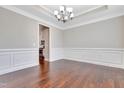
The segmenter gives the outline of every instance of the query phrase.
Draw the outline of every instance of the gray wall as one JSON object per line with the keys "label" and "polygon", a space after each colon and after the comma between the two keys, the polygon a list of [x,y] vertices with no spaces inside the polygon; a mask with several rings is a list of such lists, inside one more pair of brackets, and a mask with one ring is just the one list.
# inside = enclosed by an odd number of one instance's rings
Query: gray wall
{"label": "gray wall", "polygon": [[124,48],[124,16],[116,18],[115,18],[99,22],[86,25],[70,29],[64,31],[64,47],[73,48]]}
{"label": "gray wall", "polygon": [[63,48],[63,31],[45,23],[40,21],[31,19],[27,17],[16,13],[6,9],[0,8],[0,49],[12,49],[29,48],[39,48],[39,24],[44,25],[50,28],[49,36],[50,40],[49,42],[50,42],[49,59],[50,61],[59,60],[57,59],[62,59],[63,56],[61,48]]}
{"label": "gray wall", "polygon": [[51,27],[50,30],[50,39],[51,47],[54,48],[63,48],[63,37],[64,39],[63,35],[63,31],[53,27]]}
{"label": "gray wall", "polygon": [[[51,26],[49,26],[50,28],[50,46],[53,48],[63,48],[63,45],[64,47],[81,48],[123,48],[124,46],[124,17],[117,17],[119,18],[115,18],[104,21],[99,22],[82,26],[62,31]],[[0,9],[0,49],[22,48],[36,48],[38,47],[39,23],[40,22],[38,22],[26,17],[8,10],[1,8]],[[64,45],[63,44],[64,41]]]}
{"label": "gray wall", "polygon": [[38,33],[39,27],[38,22],[35,21],[24,16],[20,15],[8,10],[1,8],[0,9],[0,48],[2,49],[6,49],[21,48],[37,48],[38,46]]}
{"label": "gray wall", "polygon": [[[39,42],[38,43],[39,39],[39,24],[43,25],[45,24],[41,22],[39,22],[24,16],[11,11],[0,7],[0,49],[6,49],[23,48],[38,48]],[[63,47],[63,36],[62,31],[54,27],[47,24],[44,25],[49,27],[50,27],[50,45],[52,49],[52,47],[54,48],[58,48]]]}

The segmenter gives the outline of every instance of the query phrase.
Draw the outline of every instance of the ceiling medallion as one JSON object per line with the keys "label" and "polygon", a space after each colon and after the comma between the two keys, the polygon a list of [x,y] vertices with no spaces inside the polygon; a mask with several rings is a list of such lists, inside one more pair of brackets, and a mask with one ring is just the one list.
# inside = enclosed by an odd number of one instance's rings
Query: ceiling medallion
{"label": "ceiling medallion", "polygon": [[60,6],[59,8],[59,12],[58,10],[56,10],[54,12],[55,17],[59,20],[57,21],[60,21],[64,23],[68,21],[68,20],[72,20],[74,17],[73,8],[69,7],[67,7],[63,5],[64,6]]}

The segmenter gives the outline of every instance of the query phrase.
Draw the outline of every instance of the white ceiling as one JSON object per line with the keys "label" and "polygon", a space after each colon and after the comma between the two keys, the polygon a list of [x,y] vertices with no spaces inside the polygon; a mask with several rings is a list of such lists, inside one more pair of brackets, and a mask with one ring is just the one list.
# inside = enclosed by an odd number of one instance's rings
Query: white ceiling
{"label": "white ceiling", "polygon": [[74,19],[69,21],[65,23],[59,22],[57,20],[54,16],[54,10],[58,10],[59,9],[59,5],[16,5],[12,6],[0,6],[2,7],[16,12],[29,17],[39,21],[41,21],[45,23],[56,27],[60,29],[64,29],[63,30],[75,27],[82,25],[93,23],[99,21],[104,20],[115,17],[124,15],[124,6],[122,5],[107,5],[109,6],[101,5],[65,5],[68,7],[72,7],[74,11],[74,15],[75,15]]}
{"label": "white ceiling", "polygon": [[[80,13],[84,12],[90,9],[97,7],[99,5],[64,5],[67,7],[71,7],[75,10],[72,12],[76,15],[80,15]],[[43,5],[40,7],[44,7],[44,8],[52,13],[55,11],[53,10],[58,10],[60,5]]]}

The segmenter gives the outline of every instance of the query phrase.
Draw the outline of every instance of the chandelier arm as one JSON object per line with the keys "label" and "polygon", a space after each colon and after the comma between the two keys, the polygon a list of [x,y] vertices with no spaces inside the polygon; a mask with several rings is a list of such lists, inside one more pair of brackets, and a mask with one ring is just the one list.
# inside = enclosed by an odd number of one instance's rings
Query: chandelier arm
{"label": "chandelier arm", "polygon": [[57,21],[62,21],[64,23],[68,21],[68,20],[72,20],[73,16],[70,16],[74,13],[72,12],[70,12],[65,5],[63,5],[63,9],[59,9],[63,11],[58,11],[58,14],[54,16],[59,20]]}

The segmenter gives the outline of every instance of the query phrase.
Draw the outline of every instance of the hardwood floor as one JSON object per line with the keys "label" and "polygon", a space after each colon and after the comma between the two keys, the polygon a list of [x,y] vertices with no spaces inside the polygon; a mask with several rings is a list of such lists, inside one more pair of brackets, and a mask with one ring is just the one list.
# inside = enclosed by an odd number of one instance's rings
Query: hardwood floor
{"label": "hardwood floor", "polygon": [[26,88],[33,88],[31,87],[38,88],[84,88],[82,87],[89,88],[109,88],[114,87],[112,88],[124,87],[124,70],[122,69],[108,67],[97,65],[80,62],[78,62],[67,60],[58,60],[58,61],[50,63],[47,62],[41,65],[42,66],[37,66],[14,72],[0,76],[0,87],[8,87],[21,88],[19,87]]}

